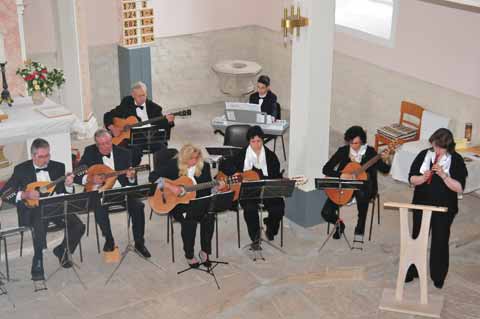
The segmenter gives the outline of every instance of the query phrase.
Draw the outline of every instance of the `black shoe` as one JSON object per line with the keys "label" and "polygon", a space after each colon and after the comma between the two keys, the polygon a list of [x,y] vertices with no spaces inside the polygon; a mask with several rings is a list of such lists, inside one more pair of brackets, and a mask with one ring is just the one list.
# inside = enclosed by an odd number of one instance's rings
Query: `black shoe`
{"label": "black shoe", "polygon": [[204,251],[200,251],[199,254],[200,264],[206,267],[206,268],[210,268],[212,264],[211,263],[209,259],[209,255],[205,252]]}
{"label": "black shoe", "polygon": [[135,250],[145,258],[150,258],[151,256],[150,252],[148,250],[145,246],[144,244],[135,244]]}
{"label": "black shoe", "polygon": [[106,252],[110,252],[114,251],[115,247],[115,245],[114,240],[106,240],[105,245],[104,243],[103,251]]}
{"label": "black shoe", "polygon": [[405,280],[406,283],[413,281],[414,279],[419,277],[418,274],[417,270],[414,266],[410,266],[410,267],[407,272],[407,274]]}
{"label": "black shoe", "polygon": [[252,242],[250,246],[250,250],[255,251],[261,251],[262,249],[262,248],[259,241],[254,241],[256,242]]}
{"label": "black shoe", "polygon": [[43,264],[43,257],[38,257],[40,258],[34,257],[33,256],[31,272],[32,280],[35,281],[41,281],[45,280]]}
{"label": "black shoe", "polygon": [[434,281],[434,286],[439,289],[442,289],[444,284],[444,281]]}
{"label": "black shoe", "polygon": [[355,235],[363,236],[364,234],[364,228],[362,228],[358,226],[356,226],[354,232]]}
{"label": "black shoe", "polygon": [[73,262],[72,261],[68,259],[68,255],[65,254],[65,250],[62,246],[58,246],[53,249],[53,251],[54,255],[58,258],[60,265],[64,268],[70,268],[73,266]]}
{"label": "black shoe", "polygon": [[274,236],[273,232],[270,231],[268,227],[267,228],[265,232],[265,234],[267,238],[269,241],[273,241],[274,240]]}
{"label": "black shoe", "polygon": [[340,239],[340,238],[343,233],[345,229],[345,224],[342,222],[340,222],[339,225],[339,227],[336,227],[335,234],[334,232],[333,238],[336,239]]}

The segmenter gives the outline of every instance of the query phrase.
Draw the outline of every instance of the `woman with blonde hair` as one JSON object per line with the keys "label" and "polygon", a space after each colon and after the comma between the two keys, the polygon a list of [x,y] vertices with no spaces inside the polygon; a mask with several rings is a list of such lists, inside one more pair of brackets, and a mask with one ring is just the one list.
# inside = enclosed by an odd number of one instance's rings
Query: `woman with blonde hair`
{"label": "woman with blonde hair", "polygon": [[[214,231],[214,217],[206,212],[199,217],[189,217],[186,213],[188,205],[181,204],[176,206],[170,213],[177,221],[181,223],[181,234],[185,256],[190,267],[197,268],[201,264],[207,267],[210,267],[209,255],[211,252],[211,242]],[[180,195],[183,190],[181,187],[165,182],[163,178],[167,178],[171,180],[177,179],[181,176],[188,176],[196,184],[208,182],[212,180],[210,169],[210,165],[204,161],[202,154],[201,149],[191,144],[185,144],[180,150],[177,156],[161,165],[149,174],[149,181],[159,183],[159,187],[168,189],[175,194]],[[200,223],[200,235],[201,249],[199,255],[200,262],[195,256],[194,251],[197,223]],[[207,196],[211,194],[211,189],[198,190],[196,198]]]}

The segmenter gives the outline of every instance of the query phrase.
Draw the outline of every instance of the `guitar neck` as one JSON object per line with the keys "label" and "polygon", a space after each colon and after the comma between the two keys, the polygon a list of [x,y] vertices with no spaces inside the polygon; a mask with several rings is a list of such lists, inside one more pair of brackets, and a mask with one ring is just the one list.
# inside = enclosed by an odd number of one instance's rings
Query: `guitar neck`
{"label": "guitar neck", "polygon": [[153,123],[154,122],[161,120],[166,118],[166,116],[159,116],[151,119],[139,122],[133,125],[130,126],[133,127],[138,127]]}
{"label": "guitar neck", "polygon": [[188,192],[192,192],[205,189],[211,188],[216,186],[220,184],[219,183],[218,181],[211,181],[213,182],[208,182],[195,185],[189,186],[184,187],[185,191]]}
{"label": "guitar neck", "polygon": [[[125,170],[120,170],[109,173],[107,173],[104,175],[106,179],[107,178],[116,177],[120,175],[123,175],[127,173],[129,169],[123,169]],[[136,172],[149,169],[147,168],[149,167],[142,166],[138,166],[140,167],[132,168],[132,169],[136,171]]]}
{"label": "guitar neck", "polygon": [[377,162],[381,159],[381,154],[378,154],[375,156],[364,164],[364,165],[360,166],[362,167],[356,171],[355,170],[355,175],[358,175],[366,171]]}

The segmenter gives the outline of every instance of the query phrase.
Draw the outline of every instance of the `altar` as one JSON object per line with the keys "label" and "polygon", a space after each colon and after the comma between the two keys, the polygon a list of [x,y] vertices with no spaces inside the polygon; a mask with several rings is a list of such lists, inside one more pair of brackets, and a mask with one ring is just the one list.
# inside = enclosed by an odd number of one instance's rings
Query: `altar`
{"label": "altar", "polygon": [[67,171],[71,171],[72,167],[71,152],[71,139],[70,134],[72,131],[75,123],[79,122],[78,118],[72,114],[48,118],[38,110],[49,109],[59,105],[48,99],[41,105],[34,105],[30,97],[15,97],[12,107],[2,104],[0,110],[4,113],[8,115],[8,119],[0,122],[0,146],[13,143],[25,143],[27,150],[28,158],[31,158],[30,149],[30,145],[35,138],[43,138],[50,143],[51,159],[57,161],[64,163]]}

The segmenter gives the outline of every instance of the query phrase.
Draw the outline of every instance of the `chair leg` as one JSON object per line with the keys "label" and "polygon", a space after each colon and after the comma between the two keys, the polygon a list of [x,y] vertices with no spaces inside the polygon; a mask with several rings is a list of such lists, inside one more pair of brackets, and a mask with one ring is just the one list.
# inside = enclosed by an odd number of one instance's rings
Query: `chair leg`
{"label": "chair leg", "polygon": [[380,225],[380,196],[378,193],[376,198],[377,200],[377,213],[378,221],[378,225]]}
{"label": "chair leg", "polygon": [[100,255],[100,244],[99,239],[98,226],[96,220],[95,221],[95,226],[96,236],[97,250]]}
{"label": "chair leg", "polygon": [[80,262],[83,263],[83,254],[81,242],[80,240],[79,244],[79,248]]}
{"label": "chair leg", "polygon": [[20,257],[24,256],[23,255],[23,246],[24,238],[24,234],[23,230],[20,234]]}
{"label": "chair leg", "polygon": [[283,152],[284,158],[285,161],[287,159],[286,154],[285,146],[284,143],[284,139],[283,135],[281,135],[282,145]]}
{"label": "chair leg", "polygon": [[172,259],[173,264],[175,261],[174,243],[174,234],[173,219],[174,218],[170,217],[170,225],[171,231],[170,229],[171,235],[171,243]]}
{"label": "chair leg", "polygon": [[219,238],[218,231],[218,214],[215,214],[215,227],[216,243],[216,257],[218,260],[219,256],[219,243],[218,236]]}
{"label": "chair leg", "polygon": [[373,228],[373,222],[375,213],[375,209],[376,201],[375,198],[372,203],[371,214],[370,228],[369,233],[369,241],[371,241],[372,230]]}
{"label": "chair leg", "polygon": [[86,234],[87,238],[89,236],[89,232],[90,218],[90,212],[91,214],[90,210],[87,214],[87,221],[86,225],[87,223],[86,227],[87,225],[86,230]]}
{"label": "chair leg", "polygon": [[284,217],[282,215],[281,222],[280,228],[281,227],[280,232],[280,236],[281,240],[280,245],[283,249],[283,244],[284,230],[284,226],[283,221]]}
{"label": "chair leg", "polygon": [[274,140],[274,146],[273,151],[275,154],[276,148],[276,143],[277,137],[276,137],[272,140]]}
{"label": "chair leg", "polygon": [[330,231],[330,224],[331,223],[327,222],[327,235],[329,235]]}
{"label": "chair leg", "polygon": [[238,207],[236,211],[237,219],[237,234],[238,248],[241,248],[240,233],[240,224],[239,215],[239,211]]}
{"label": "chair leg", "polygon": [[7,281],[10,281],[9,266],[8,257],[7,244],[5,236],[3,239],[4,247],[4,251],[5,261],[6,269]]}
{"label": "chair leg", "polygon": [[167,215],[167,243],[171,242],[170,241],[170,217],[171,219],[170,215]]}
{"label": "chair leg", "polygon": [[151,209],[150,216],[149,215],[149,220],[153,219],[152,218],[153,213],[153,209]]}

